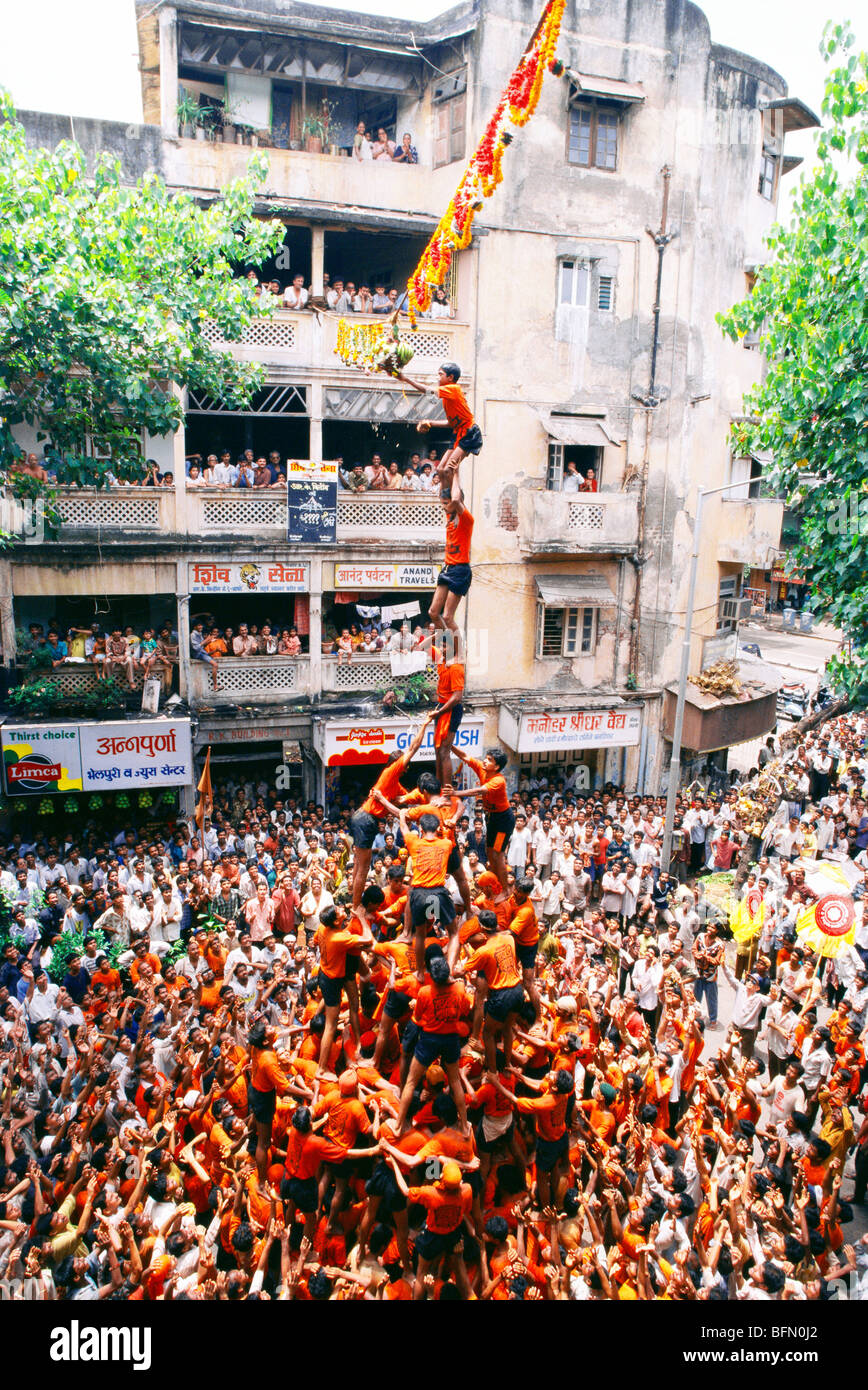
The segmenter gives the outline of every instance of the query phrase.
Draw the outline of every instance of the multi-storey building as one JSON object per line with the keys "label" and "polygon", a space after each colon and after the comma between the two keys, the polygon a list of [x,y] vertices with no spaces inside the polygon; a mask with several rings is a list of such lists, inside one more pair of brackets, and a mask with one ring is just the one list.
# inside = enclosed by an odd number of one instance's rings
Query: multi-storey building
{"label": "multi-storey building", "polygon": [[[697,488],[734,487],[707,503],[690,658],[693,673],[734,643],[745,567],[768,568],[780,537],[781,504],[758,496],[761,461],[734,458],[729,433],[761,361],[750,345],[724,341],[714,316],[746,293],[776,211],[787,132],[817,122],[764,62],[713,43],[703,12],[685,0],[569,0],[559,48],[564,77],[547,76],[537,114],[506,151],[504,184],[478,213],[473,244],[455,258],[448,287],[454,318],[419,321],[411,370],[433,386],[440,361],[454,359],[486,442],[480,458],[463,466],[467,500],[475,519],[472,590],[461,611],[468,647],[468,726],[477,744],[501,740],[517,769],[586,766],[591,783],[610,779],[657,788],[667,761],[667,691],[677,674]],[[181,636],[180,693],[197,719],[196,748],[267,773],[293,744],[300,790],[319,798],[361,776],[383,730],[382,692],[392,675],[382,656],[340,664],[322,648],[353,603],[425,611],[444,544],[443,516],[437,496],[397,493],[338,494],[336,546],[288,546],[284,500],[276,493],[186,486],[184,456],[250,447],[308,461],[399,459],[442,439],[438,403],[343,366],[335,354],[337,316],[281,309],[231,350],[265,364],[265,384],[248,414],[191,395],[185,436],[143,441],[144,453],[174,473],[174,489],[61,490],[65,524],[60,542],[18,549],[6,567],[15,607],[3,611],[7,652],[14,627],[59,605],[66,615],[110,609],[135,625],[169,616]],[[268,0],[151,0],[137,7],[145,126],[133,128],[76,120],[74,135],[89,150],[116,149],[131,178],[151,166],[205,204],[246,167],[253,137],[269,156],[258,209],[285,222],[284,247],[263,273],[287,285],[296,273],[321,297],[325,276],[400,288],[415,264],[536,21],[540,0],[472,0],[424,24]],[[204,666],[189,661],[190,614],[308,627],[306,656],[225,659],[215,694]],[[690,722],[696,749],[718,748],[763,731],[774,722],[774,699],[758,684],[734,708],[697,695]],[[352,141],[359,121],[399,141],[409,131],[419,163],[356,160]],[[67,119],[24,113],[30,139],[45,142],[70,133]],[[572,464],[596,470],[597,492],[563,490]],[[177,103],[184,93],[201,103],[203,125],[179,128]],[[256,565],[259,591],[227,592],[245,565]],[[436,426],[424,441],[414,427],[425,416]],[[62,678],[88,681],[84,668]]]}

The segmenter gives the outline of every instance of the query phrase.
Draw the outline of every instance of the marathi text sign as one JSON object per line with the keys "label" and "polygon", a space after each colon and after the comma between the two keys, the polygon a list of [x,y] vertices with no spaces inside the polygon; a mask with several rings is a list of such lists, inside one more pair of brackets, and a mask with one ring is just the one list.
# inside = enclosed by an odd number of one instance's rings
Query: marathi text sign
{"label": "marathi text sign", "polygon": [[82,790],[82,776],[78,725],[12,726],[4,725],[1,731],[6,793],[11,796],[39,794],[69,793]]}
{"label": "marathi text sign", "polygon": [[641,731],[641,709],[592,710],[547,714],[524,714],[521,719],[517,751],[521,753],[594,747],[631,746],[638,744]]}
{"label": "marathi text sign", "polygon": [[[319,727],[315,740],[317,750],[326,766],[347,766],[385,763],[393,752],[406,752],[413,739],[415,731],[409,720],[387,719],[373,723],[364,723],[345,721],[333,721]],[[455,745],[465,753],[477,758],[482,755],[484,718],[466,718],[455,735]],[[429,725],[423,742],[414,760],[434,760],[433,725]]]}
{"label": "marathi text sign", "polygon": [[131,785],[155,787],[189,784],[193,781],[190,720],[155,720],[151,721],[90,724],[80,726],[80,740],[83,785],[85,789],[101,787],[120,790]]}
{"label": "marathi text sign", "polygon": [[322,544],[336,544],[337,484],[335,479],[290,476],[287,485],[287,541],[291,544],[317,545]]}
{"label": "marathi text sign", "polygon": [[282,593],[307,592],[309,588],[309,571],[307,563],[261,562],[247,561],[237,564],[198,563],[189,565],[188,571],[190,592],[198,594],[223,593],[239,594],[247,592]]}
{"label": "marathi text sign", "polygon": [[437,574],[436,567],[429,564],[357,564],[335,565],[335,590],[382,590],[431,588],[435,586]]}

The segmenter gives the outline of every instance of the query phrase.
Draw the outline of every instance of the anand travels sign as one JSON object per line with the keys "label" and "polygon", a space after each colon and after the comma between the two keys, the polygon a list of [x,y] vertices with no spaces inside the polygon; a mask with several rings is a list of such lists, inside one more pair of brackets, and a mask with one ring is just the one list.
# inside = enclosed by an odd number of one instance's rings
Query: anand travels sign
{"label": "anand travels sign", "polygon": [[388,564],[355,564],[335,565],[334,590],[384,590],[434,588],[436,581],[437,568],[433,565],[408,563]]}
{"label": "anand travels sign", "polygon": [[[392,718],[373,722],[342,721],[314,724],[314,746],[326,766],[331,767],[384,764],[392,754],[405,752],[413,740],[415,729],[409,720]],[[468,755],[478,757],[482,755],[484,722],[482,717],[464,719],[455,737],[455,745]],[[433,735],[433,725],[429,725],[425,738],[415,758],[420,761],[434,761]]]}
{"label": "anand travels sign", "polygon": [[498,732],[502,741],[516,752],[524,753],[560,750],[633,746],[640,743],[642,712],[640,707],[617,707],[568,711],[525,713],[517,717],[501,705]]}

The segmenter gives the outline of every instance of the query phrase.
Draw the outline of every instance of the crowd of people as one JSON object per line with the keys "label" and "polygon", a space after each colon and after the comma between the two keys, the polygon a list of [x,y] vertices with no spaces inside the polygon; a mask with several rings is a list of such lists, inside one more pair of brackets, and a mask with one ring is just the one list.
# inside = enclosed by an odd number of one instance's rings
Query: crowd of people
{"label": "crowd of people", "polygon": [[[258,296],[269,295],[285,308],[298,311],[304,310],[331,311],[343,316],[352,314],[389,315],[407,313],[408,298],[406,291],[387,284],[388,276],[377,276],[355,281],[324,271],[322,295],[316,292],[303,273],[296,273],[284,287],[278,277],[260,280],[255,271],[251,270],[246,273]],[[433,293],[431,305],[417,317],[430,320],[455,318],[455,310],[446,291],[440,286]]]}
{"label": "crowd of people", "polygon": [[44,671],[46,675],[65,667],[91,665],[98,680],[124,681],[130,689],[135,689],[140,678],[157,677],[170,685],[173,670],[178,664],[178,636],[168,623],[153,628],[144,626],[140,635],[129,625],[104,626],[96,621],[87,627],[70,626],[64,630],[57,622],[42,623],[34,620],[17,638],[17,659],[31,672]]}
{"label": "crowd of people", "polygon": [[[469,760],[471,791],[460,794],[425,770],[411,788],[411,750],[386,767],[363,806],[323,807],[280,798],[268,784],[229,783],[217,792],[211,816],[144,837],[133,827],[30,839],[14,833],[0,852],[8,934],[0,974],[0,1107],[0,1297],[76,1299],[817,1300],[848,1279],[851,1297],[868,1294],[868,1250],[851,1225],[868,1183],[866,1032],[868,937],[861,917],[868,825],[863,796],[868,718],[851,714],[826,723],[720,800],[682,793],[673,873],[659,871],[663,802],[610,787],[586,793],[574,777],[507,794],[500,752]],[[856,869],[857,944],[825,963],[806,950],[794,927],[811,896],[805,866],[838,855]],[[764,897],[763,931],[743,951],[701,893],[708,869],[735,866],[743,849],[752,867],[743,889]],[[757,823],[757,790],[771,767],[784,798]],[[726,979],[735,991],[721,1019],[717,985]],[[512,813],[512,839],[498,838]]]}

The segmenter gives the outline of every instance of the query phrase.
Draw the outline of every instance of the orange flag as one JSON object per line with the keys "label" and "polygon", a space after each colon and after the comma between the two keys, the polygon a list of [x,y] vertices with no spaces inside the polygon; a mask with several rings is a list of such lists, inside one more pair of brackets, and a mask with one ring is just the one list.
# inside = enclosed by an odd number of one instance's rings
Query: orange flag
{"label": "orange flag", "polygon": [[210,765],[211,750],[209,745],[207,752],[204,767],[197,787],[199,798],[195,812],[194,819],[200,831],[203,827],[205,816],[210,817],[213,805],[213,801]]}

